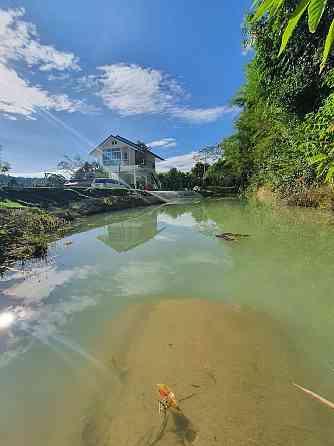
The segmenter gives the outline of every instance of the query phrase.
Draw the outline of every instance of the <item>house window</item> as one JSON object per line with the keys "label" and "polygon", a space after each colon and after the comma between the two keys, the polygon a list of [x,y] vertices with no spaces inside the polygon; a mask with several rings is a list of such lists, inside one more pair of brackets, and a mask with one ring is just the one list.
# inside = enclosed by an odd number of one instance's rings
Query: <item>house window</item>
{"label": "house window", "polygon": [[120,150],[112,150],[112,159],[115,160],[120,161],[121,159],[121,154]]}
{"label": "house window", "polygon": [[128,160],[128,152],[124,152],[122,153],[123,157],[123,161],[127,162]]}
{"label": "house window", "polygon": [[117,141],[112,141],[112,145],[117,145]]}
{"label": "house window", "polygon": [[120,164],[121,158],[121,154],[120,150],[111,149],[107,149],[103,151],[103,163],[105,166],[109,166],[116,165]]}
{"label": "house window", "polygon": [[112,158],[112,150],[108,149],[103,151],[103,164],[108,165],[109,162],[109,165]]}

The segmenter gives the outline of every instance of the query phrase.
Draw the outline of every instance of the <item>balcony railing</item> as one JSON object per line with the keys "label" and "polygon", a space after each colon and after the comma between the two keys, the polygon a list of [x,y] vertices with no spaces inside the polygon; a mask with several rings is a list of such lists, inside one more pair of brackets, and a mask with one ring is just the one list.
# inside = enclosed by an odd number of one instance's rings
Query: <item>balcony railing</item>
{"label": "balcony railing", "polygon": [[128,166],[128,161],[122,160],[113,160],[103,159],[103,165],[106,166],[115,166],[124,165]]}
{"label": "balcony railing", "polygon": [[117,169],[126,170],[133,170],[134,168],[138,169],[143,168],[150,169],[154,169],[154,163],[151,161],[146,161],[143,163],[138,164],[134,165],[129,165],[129,161],[113,160],[103,160],[103,165],[107,167],[113,167]]}

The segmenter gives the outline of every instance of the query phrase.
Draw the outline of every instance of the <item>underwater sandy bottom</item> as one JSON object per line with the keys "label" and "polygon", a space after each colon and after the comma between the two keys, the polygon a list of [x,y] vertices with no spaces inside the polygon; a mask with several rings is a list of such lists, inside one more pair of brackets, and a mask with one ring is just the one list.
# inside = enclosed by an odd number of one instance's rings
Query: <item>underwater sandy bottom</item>
{"label": "underwater sandy bottom", "polygon": [[[291,340],[285,338],[278,324],[265,315],[237,306],[210,301],[186,299],[182,300],[166,300],[155,303],[134,304],[106,329],[100,350],[114,377],[93,403],[80,431],[80,443],[85,446],[100,446],[207,445],[256,445],[313,446],[333,444],[334,416],[332,412],[293,387],[292,382],[302,383],[304,365]],[[165,417],[158,412],[158,402],[157,383],[166,383],[174,392],[182,411],[168,410]]]}

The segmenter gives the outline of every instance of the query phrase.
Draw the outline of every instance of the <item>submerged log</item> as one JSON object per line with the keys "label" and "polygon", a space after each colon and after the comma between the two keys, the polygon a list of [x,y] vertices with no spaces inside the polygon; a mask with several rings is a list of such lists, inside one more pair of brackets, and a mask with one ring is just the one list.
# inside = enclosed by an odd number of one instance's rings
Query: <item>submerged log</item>
{"label": "submerged log", "polygon": [[228,233],[217,234],[216,237],[219,238],[223,239],[227,241],[236,241],[240,238],[248,237],[251,235],[247,234],[243,234],[235,233],[226,232]]}

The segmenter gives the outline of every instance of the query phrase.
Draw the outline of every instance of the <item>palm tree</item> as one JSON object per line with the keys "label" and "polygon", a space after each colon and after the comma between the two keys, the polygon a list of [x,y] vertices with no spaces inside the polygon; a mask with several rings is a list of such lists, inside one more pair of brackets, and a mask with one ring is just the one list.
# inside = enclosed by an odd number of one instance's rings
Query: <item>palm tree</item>
{"label": "palm tree", "polygon": [[[279,55],[284,51],[299,21],[306,11],[308,15],[308,25],[310,33],[315,33],[322,18],[325,12],[329,8],[328,3],[331,3],[327,0],[300,0],[289,20],[283,34]],[[271,16],[277,15],[284,4],[286,0],[264,0],[260,1],[258,0],[256,4],[257,5],[253,20],[257,20],[267,13]],[[321,65],[321,72],[323,69],[327,60],[334,41],[334,18],[329,28],[325,43]]]}

